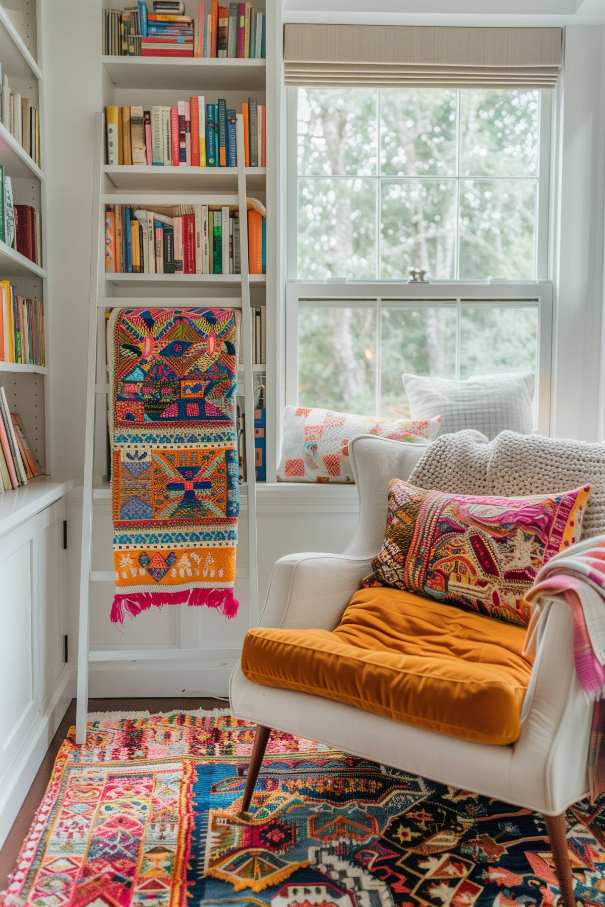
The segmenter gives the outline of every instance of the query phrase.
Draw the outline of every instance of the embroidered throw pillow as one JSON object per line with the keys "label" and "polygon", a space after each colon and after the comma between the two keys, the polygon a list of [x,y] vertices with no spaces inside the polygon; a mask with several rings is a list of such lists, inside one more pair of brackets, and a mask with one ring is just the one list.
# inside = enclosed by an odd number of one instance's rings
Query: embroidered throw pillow
{"label": "embroidered throw pillow", "polygon": [[402,378],[412,417],[416,419],[427,419],[439,414],[441,418],[441,434],[452,433],[467,429],[475,429],[491,440],[503,430],[511,430],[523,434],[530,433],[534,428],[535,417],[533,404],[534,386],[534,375],[530,372],[516,374],[506,373],[471,377],[466,380],[459,380],[404,374]]}
{"label": "embroidered throw pillow", "polygon": [[438,418],[414,421],[405,419],[382,419],[336,412],[318,408],[288,406],[285,412],[281,461],[277,473],[277,480],[291,482],[353,482],[349,459],[349,443],[356,436],[371,434],[399,441],[428,443],[434,439],[439,432],[440,422]]}
{"label": "embroidered throw pillow", "polygon": [[387,526],[383,545],[372,563],[373,572],[363,581],[363,586],[384,585],[421,594],[516,624],[527,624],[530,610],[523,599],[541,566],[553,556],[580,539],[582,520],[591,489],[590,485],[559,494],[509,498],[504,497],[459,495],[421,489],[396,478],[389,484]]}

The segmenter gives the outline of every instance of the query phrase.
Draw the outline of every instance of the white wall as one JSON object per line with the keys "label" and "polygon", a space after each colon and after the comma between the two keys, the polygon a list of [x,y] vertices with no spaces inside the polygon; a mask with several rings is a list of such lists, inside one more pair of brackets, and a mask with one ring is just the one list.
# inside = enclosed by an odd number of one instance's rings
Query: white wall
{"label": "white wall", "polygon": [[559,190],[555,250],[559,256],[554,266],[556,306],[554,408],[554,435],[590,440],[599,437],[602,402],[599,400],[600,374],[603,358],[602,341],[603,287],[603,229],[605,160],[604,143],[605,121],[605,28],[597,26],[571,26],[565,32],[565,70],[562,82],[561,137],[559,149]]}
{"label": "white wall", "polygon": [[[47,17],[48,102],[51,131],[49,138],[49,253],[54,261],[52,290],[56,315],[51,354],[54,365],[50,381],[54,415],[50,430],[50,450],[54,473],[82,478],[84,384],[90,280],[92,170],[95,148],[94,123],[101,97],[100,36],[100,0],[52,0],[52,14]],[[560,168],[562,206],[557,234],[561,249],[555,272],[559,283],[555,353],[558,371],[554,387],[555,433],[586,438],[596,437],[599,411],[598,397],[602,311],[603,207],[605,159],[603,136],[603,27],[572,27],[567,30]],[[292,490],[281,488],[259,495],[259,525],[261,589],[265,589],[271,565],[277,556],[296,550],[343,550],[351,535],[355,518],[354,489],[320,487]],[[94,644],[153,645],[192,645],[236,653],[245,625],[243,618],[229,625],[216,622],[216,615],[175,613],[145,615],[119,632],[109,626],[107,615],[112,587],[108,584],[95,590],[93,621]],[[98,669],[93,676],[91,694],[174,694],[226,690],[226,671],[202,672],[203,657],[195,665],[154,665],[151,670],[133,665]],[[107,503],[97,506],[96,569],[110,570],[110,529]],[[72,546],[72,607],[76,610],[78,551]],[[246,565],[241,557],[238,589],[245,605]],[[72,508],[72,541],[77,538],[77,507]]]}

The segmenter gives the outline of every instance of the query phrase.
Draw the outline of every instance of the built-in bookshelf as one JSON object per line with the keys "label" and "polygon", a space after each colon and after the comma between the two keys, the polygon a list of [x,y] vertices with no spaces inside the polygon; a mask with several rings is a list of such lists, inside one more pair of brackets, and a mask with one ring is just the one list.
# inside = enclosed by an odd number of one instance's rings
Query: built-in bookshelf
{"label": "built-in bookshelf", "polygon": [[[49,306],[45,236],[46,178],[44,87],[44,69],[38,53],[39,11],[36,0],[11,0],[10,8],[0,7],[0,382],[10,411],[18,414],[18,423],[37,465],[46,473],[51,469],[46,446],[48,343]],[[20,501],[34,507],[37,494],[44,495],[49,481],[35,480],[29,468],[23,477],[31,488],[25,496],[7,480],[7,450],[0,461],[0,487],[13,519],[19,520]]]}
{"label": "built-in bookshelf", "polygon": [[[108,25],[126,5],[113,1],[105,5],[100,43],[105,121],[102,152],[101,203],[110,221],[121,214],[115,206],[129,206],[129,222],[136,208],[203,206],[211,208],[230,206],[232,216],[237,209],[238,173],[234,152],[234,132],[229,136],[227,122],[223,128],[227,135],[224,150],[210,161],[208,145],[205,160],[197,141],[178,157],[179,125],[179,114],[187,107],[187,143],[191,135],[190,119],[195,98],[196,122],[199,126],[202,103],[206,121],[209,110],[222,108],[223,114],[244,113],[247,148],[245,179],[247,196],[264,207],[271,154],[267,146],[266,59],[266,32],[262,40],[263,55],[259,57],[213,56],[152,57],[139,55],[109,54]],[[160,273],[164,268],[156,262],[131,271],[115,267],[115,259],[109,260],[103,274],[103,306],[110,307],[112,302],[137,304],[136,300],[156,296],[211,305],[213,300],[240,299],[241,279],[232,258],[222,273],[198,273],[185,273],[183,268],[170,273]],[[249,282],[252,304],[257,308],[265,305],[267,279],[266,266],[250,269]],[[266,402],[266,354],[254,356],[253,378],[257,395]],[[100,425],[96,441],[96,484],[101,490],[105,474],[105,431]],[[197,0],[184,0],[183,16],[191,18],[197,47],[199,9],[205,5]],[[263,23],[265,10],[263,2],[248,6],[249,17]],[[139,24],[132,4],[126,14]],[[145,3],[147,15],[152,15],[153,1]],[[214,4],[218,14],[231,4]],[[266,351],[265,321],[263,317],[263,343]],[[136,139],[131,117],[134,110]],[[211,12],[213,4],[205,2],[206,9]],[[125,144],[125,129],[131,129]],[[260,458],[266,464],[266,449]],[[162,154],[160,132],[165,146]],[[199,135],[209,136],[206,128]],[[250,114],[254,104],[254,123]]]}

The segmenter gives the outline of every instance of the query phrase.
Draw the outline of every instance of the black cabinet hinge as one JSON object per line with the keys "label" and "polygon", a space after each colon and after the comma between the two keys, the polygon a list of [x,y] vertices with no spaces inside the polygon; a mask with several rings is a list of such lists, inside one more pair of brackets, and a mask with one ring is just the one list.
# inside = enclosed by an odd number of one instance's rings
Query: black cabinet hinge
{"label": "black cabinet hinge", "polygon": [[63,520],[63,535],[62,546],[64,550],[67,550],[68,544],[68,528],[67,520]]}
{"label": "black cabinet hinge", "polygon": [[69,638],[66,633],[63,637],[63,660],[65,664],[69,663]]}

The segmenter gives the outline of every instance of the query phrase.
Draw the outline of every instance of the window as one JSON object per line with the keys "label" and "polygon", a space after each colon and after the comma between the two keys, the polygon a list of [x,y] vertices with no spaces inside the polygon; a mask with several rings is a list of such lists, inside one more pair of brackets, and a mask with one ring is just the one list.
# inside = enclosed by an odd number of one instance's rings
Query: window
{"label": "window", "polygon": [[[550,371],[551,287],[544,283],[504,287],[475,285],[465,296],[420,297],[393,295],[399,288],[391,288],[388,295],[358,296],[345,286],[337,296],[334,287],[320,283],[303,288],[293,283],[288,295],[287,401],[370,415],[409,416],[401,377],[404,372],[462,379],[495,372],[533,371],[541,388],[538,419],[543,427],[548,425],[548,382]],[[374,283],[374,290],[385,289]]]}
{"label": "window", "polygon": [[339,89],[299,89],[296,107],[296,137],[297,277],[304,279],[407,280],[409,268],[423,268],[436,280],[518,279],[532,280],[540,276],[538,262],[541,116],[542,94],[539,90],[411,89]]}
{"label": "window", "polygon": [[[551,286],[546,282],[547,258],[551,91],[534,89],[372,88],[293,88],[289,90],[290,167],[289,180],[289,281],[287,323],[287,401],[370,414],[405,414],[406,406],[401,380],[402,372],[460,377],[497,371],[534,370],[541,388],[540,412],[545,415],[550,322]],[[410,268],[426,270],[431,283],[419,287],[407,281]]]}

